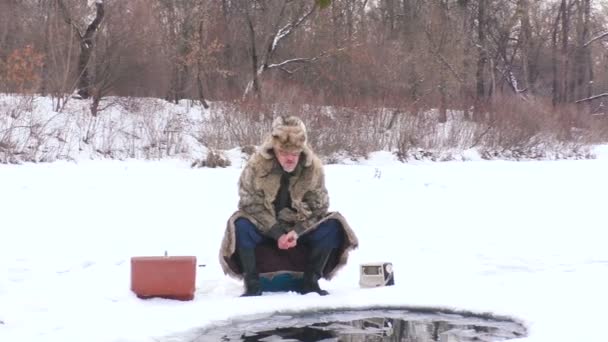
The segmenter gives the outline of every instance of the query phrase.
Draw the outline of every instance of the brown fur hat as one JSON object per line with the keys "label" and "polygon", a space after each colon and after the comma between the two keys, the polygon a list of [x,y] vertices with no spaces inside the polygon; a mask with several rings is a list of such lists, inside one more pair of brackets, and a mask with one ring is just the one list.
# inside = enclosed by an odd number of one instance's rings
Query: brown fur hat
{"label": "brown fur hat", "polygon": [[270,133],[261,147],[261,155],[268,159],[272,158],[272,149],[279,149],[290,152],[302,152],[306,155],[312,154],[307,144],[307,133],[305,125],[301,119],[295,116],[279,116],[273,121],[271,133]]}
{"label": "brown fur hat", "polygon": [[293,152],[298,152],[302,151],[307,140],[307,135],[306,128],[302,120],[294,116],[282,117],[284,116],[279,116],[273,121],[271,134],[273,141],[273,147],[286,151]]}

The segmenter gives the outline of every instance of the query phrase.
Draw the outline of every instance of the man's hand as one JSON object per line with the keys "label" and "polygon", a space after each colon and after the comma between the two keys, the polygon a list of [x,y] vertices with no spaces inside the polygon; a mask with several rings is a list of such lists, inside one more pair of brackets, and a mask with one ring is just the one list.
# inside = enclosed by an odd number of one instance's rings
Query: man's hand
{"label": "man's hand", "polygon": [[279,248],[284,250],[296,247],[297,243],[298,236],[296,232],[292,230],[292,231],[286,233],[279,237],[277,241],[278,245]]}

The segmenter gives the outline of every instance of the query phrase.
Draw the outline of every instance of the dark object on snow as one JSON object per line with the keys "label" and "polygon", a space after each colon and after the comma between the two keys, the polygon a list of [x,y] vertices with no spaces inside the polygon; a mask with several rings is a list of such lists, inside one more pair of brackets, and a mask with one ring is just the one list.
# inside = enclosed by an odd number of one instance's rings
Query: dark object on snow
{"label": "dark object on snow", "polygon": [[192,300],[194,297],[196,272],[197,265],[195,256],[162,256],[158,257],[150,256],[148,257],[133,257],[131,260],[131,290],[140,298],[144,299],[156,297],[180,300]]}

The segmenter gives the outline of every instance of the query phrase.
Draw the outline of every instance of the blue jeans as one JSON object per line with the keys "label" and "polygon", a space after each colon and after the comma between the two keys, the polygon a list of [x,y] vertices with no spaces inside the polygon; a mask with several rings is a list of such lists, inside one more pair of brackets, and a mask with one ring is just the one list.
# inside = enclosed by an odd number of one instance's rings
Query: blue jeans
{"label": "blue jeans", "polygon": [[[339,221],[334,219],[330,219],[321,223],[317,228],[302,235],[298,239],[298,243],[302,243],[307,245],[311,248],[321,248],[326,249],[339,248],[342,244],[344,237],[343,230]],[[238,218],[235,222],[236,243],[238,248],[254,248],[261,243],[271,241],[275,241],[271,238],[263,235],[252,222],[245,218]]]}

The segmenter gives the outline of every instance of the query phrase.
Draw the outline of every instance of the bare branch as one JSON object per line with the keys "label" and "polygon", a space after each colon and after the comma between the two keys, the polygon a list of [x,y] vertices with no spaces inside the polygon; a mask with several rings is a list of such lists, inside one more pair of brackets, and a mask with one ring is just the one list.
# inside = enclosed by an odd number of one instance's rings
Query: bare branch
{"label": "bare branch", "polygon": [[433,53],[438,60],[447,68],[454,77],[460,84],[464,84],[464,82],[457,72],[456,71],[443,55],[438,52],[434,51]]}
{"label": "bare branch", "polygon": [[318,6],[314,4],[308,12],[304,14],[299,18],[294,21],[289,23],[280,29],[279,29],[274,38],[269,49],[269,57],[275,51],[278,44],[281,40],[288,36],[297,28],[304,22],[313,14],[317,7]]}
{"label": "bare branch", "polygon": [[586,98],[580,99],[574,102],[576,103],[580,103],[594,100],[599,98],[608,97],[608,93],[605,93],[596,95]]}
{"label": "bare branch", "polygon": [[57,0],[57,3],[61,11],[64,20],[68,25],[73,27],[76,32],[76,33],[81,40],[83,36],[80,31],[80,29],[73,21],[67,9],[63,0]]}
{"label": "bare branch", "polygon": [[602,39],[606,37],[608,37],[608,32],[605,32],[591,39],[583,45],[583,47],[587,47],[588,46],[595,41]]}
{"label": "bare branch", "polygon": [[440,48],[433,39],[433,35],[430,31],[428,27],[425,27],[424,30],[426,34],[429,45],[429,50],[436,58],[440,63],[446,67],[458,82],[462,85],[464,82],[458,73],[441,53]]}
{"label": "bare branch", "polygon": [[511,86],[513,90],[517,93],[522,93],[527,91],[527,88],[521,89],[519,87],[519,82],[518,82],[516,77],[512,71],[509,71],[508,74],[508,78],[505,74],[505,76],[508,82]]}
{"label": "bare branch", "polygon": [[252,46],[252,57],[253,73],[252,78],[248,83],[243,94],[243,99],[250,93],[252,89],[260,96],[260,92],[259,79],[265,70],[273,68],[278,68],[287,72],[284,66],[293,63],[302,63],[306,61],[313,61],[319,58],[319,56],[309,59],[302,59],[298,58],[276,64],[270,64],[279,43],[293,32],[307,20],[315,11],[318,5],[313,5],[310,9],[300,16],[291,21],[279,29],[278,24],[281,20],[285,12],[286,4],[290,1],[286,1],[281,8],[273,29],[275,31],[270,37],[266,52],[259,66],[258,65],[258,57],[255,46],[255,30],[249,12],[246,12],[250,35],[250,39]]}
{"label": "bare branch", "polygon": [[289,59],[279,63],[275,63],[267,66],[266,69],[278,68],[290,74],[291,74],[295,71],[291,71],[285,68],[286,65],[297,63],[311,63],[328,56],[334,53],[341,51],[345,49],[344,47],[329,51],[325,51],[314,57],[308,58],[297,58]]}
{"label": "bare branch", "polygon": [[321,57],[319,56],[311,58],[295,58],[283,61],[283,62],[268,65],[267,69],[278,68],[282,68],[289,64],[296,63],[305,63],[312,62]]}
{"label": "bare branch", "polygon": [[476,137],[471,146],[469,146],[469,149],[471,149],[475,147],[481,142],[483,137],[490,132],[490,131],[493,127],[493,122],[489,124],[488,124],[485,130]]}
{"label": "bare branch", "polygon": [[82,37],[85,41],[85,43],[90,44],[93,36],[104,17],[105,13],[104,9],[103,2],[99,0],[97,0],[96,4],[96,16],[89,26],[88,26],[84,36]]}
{"label": "bare branch", "polygon": [[290,75],[296,74],[295,73],[296,71],[300,69],[300,67],[293,70],[290,70],[284,67],[279,67],[279,71],[280,70]]}
{"label": "bare branch", "polygon": [[313,58],[295,58],[287,60],[286,60],[282,62],[273,64],[267,66],[267,69],[277,68],[281,68],[288,64],[295,63],[302,63],[309,62],[313,60]]}
{"label": "bare branch", "polygon": [[[280,29],[278,29],[279,24],[282,18],[286,8],[287,2],[283,3],[283,4],[277,17],[277,21],[273,27],[273,35],[271,36],[271,40],[272,42],[268,45],[266,53],[266,59],[267,61],[274,52],[278,43],[282,38],[281,33],[285,27]],[[290,25],[291,23],[286,25],[286,27]]]}

